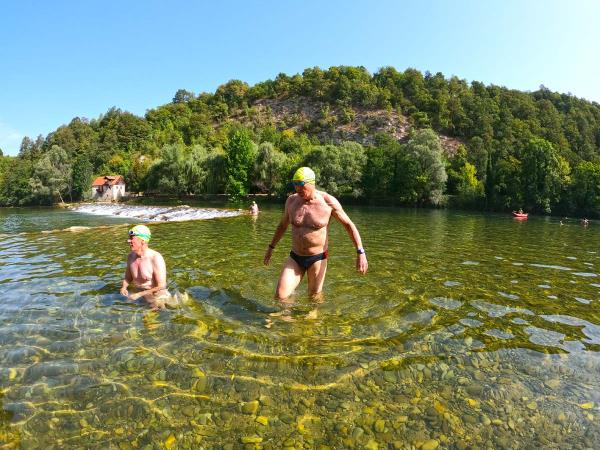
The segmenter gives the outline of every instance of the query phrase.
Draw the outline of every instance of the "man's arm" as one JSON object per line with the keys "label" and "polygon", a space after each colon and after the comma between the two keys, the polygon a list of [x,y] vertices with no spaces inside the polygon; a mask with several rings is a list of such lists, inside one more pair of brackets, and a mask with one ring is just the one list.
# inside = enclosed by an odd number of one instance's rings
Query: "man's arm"
{"label": "man's arm", "polygon": [[154,270],[153,277],[155,282],[155,286],[150,290],[153,292],[157,292],[166,289],[167,285],[166,278],[166,264],[164,259],[160,253],[156,252],[155,257],[153,261],[154,266]]}
{"label": "man's arm", "polygon": [[343,225],[353,242],[357,250],[356,269],[361,273],[366,273],[368,269],[368,261],[363,247],[361,238],[357,228],[345,212],[337,199],[329,194],[324,195],[326,203],[332,208],[332,215]]}
{"label": "man's arm", "polygon": [[272,239],[265,254],[263,261],[265,265],[269,264],[274,249],[285,233],[289,224],[289,205],[291,201],[291,196],[286,201],[284,213],[279,223]]}
{"label": "man's arm", "polygon": [[122,281],[122,286],[120,290],[121,295],[122,295],[126,297],[129,295],[128,292],[128,287],[130,283],[131,283],[133,278],[130,269],[130,257],[128,254],[126,269],[125,275],[123,280]]}

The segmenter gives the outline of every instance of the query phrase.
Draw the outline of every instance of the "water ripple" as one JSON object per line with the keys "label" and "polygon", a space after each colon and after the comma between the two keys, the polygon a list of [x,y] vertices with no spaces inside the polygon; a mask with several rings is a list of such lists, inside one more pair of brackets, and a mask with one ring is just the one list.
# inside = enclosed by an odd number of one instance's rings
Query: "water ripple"
{"label": "water ripple", "polygon": [[482,300],[474,300],[469,303],[475,307],[480,310],[485,312],[491,317],[502,317],[508,314],[515,313],[523,314],[528,315],[534,315],[534,313],[526,309],[515,307],[511,307],[503,305],[492,303],[486,302]]}
{"label": "water ripple", "polygon": [[557,270],[566,271],[571,271],[572,269],[571,268],[558,265],[541,264],[535,263],[529,264],[529,266],[540,268],[545,268]]}

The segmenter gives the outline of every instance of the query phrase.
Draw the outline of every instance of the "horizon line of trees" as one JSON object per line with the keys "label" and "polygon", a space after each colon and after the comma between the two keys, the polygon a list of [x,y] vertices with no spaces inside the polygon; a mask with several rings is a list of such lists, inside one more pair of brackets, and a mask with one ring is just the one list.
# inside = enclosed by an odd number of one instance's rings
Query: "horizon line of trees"
{"label": "horizon line of trees", "polygon": [[[123,174],[130,191],[159,192],[173,195],[226,193],[235,198],[257,192],[283,196],[290,190],[288,180],[295,167],[308,164],[318,174],[318,185],[332,194],[380,204],[429,205],[455,205],[470,208],[500,210],[524,208],[530,211],[600,217],[600,105],[566,94],[554,93],[543,87],[532,94],[451,77],[408,69],[401,73],[388,66],[371,75],[362,67],[341,66],[323,70],[315,67],[293,76],[281,74],[275,78],[252,86],[235,79],[219,87],[214,94],[177,90],[172,102],[146,112],[144,118],[113,108],[95,120],[76,118],[45,137],[23,139],[18,157],[0,156],[0,206],[28,205],[87,199],[94,175]],[[391,135],[378,132],[376,125],[356,122],[356,113],[361,110],[395,111],[408,119],[412,129],[407,141],[400,142]],[[320,106],[320,114],[307,118],[293,112],[278,118],[263,104],[266,99],[277,101],[299,100]],[[344,141],[335,136],[338,125],[351,125],[370,138],[367,143]],[[463,143],[455,152],[443,151],[437,133],[457,138]]]}

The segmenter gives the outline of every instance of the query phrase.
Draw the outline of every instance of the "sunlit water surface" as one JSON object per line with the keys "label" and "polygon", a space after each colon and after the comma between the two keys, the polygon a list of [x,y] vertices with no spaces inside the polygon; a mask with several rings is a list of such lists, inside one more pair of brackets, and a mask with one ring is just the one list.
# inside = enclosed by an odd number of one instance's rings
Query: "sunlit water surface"
{"label": "sunlit water surface", "polygon": [[298,291],[290,316],[277,317],[278,304],[272,299],[278,273],[290,247],[288,235],[277,247],[271,267],[263,267],[262,258],[281,213],[279,208],[266,208],[255,221],[249,216],[154,224],[151,246],[165,255],[170,289],[183,306],[153,314],[143,303],[128,302],[118,294],[127,251],[125,220],[56,210],[0,210],[0,443],[29,448],[514,448],[596,448],[600,439],[600,292],[599,261],[600,226],[540,219],[517,222],[506,216],[435,211],[347,208],[363,237],[371,269],[365,277],[354,272],[355,249],[341,226],[332,224],[329,266],[323,304],[308,300],[305,282]]}

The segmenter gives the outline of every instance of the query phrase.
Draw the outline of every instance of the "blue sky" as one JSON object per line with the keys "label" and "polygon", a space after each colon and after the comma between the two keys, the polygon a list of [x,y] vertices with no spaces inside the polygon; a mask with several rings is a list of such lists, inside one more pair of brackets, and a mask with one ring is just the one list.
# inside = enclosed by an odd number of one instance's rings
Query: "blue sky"
{"label": "blue sky", "polygon": [[85,1],[4,0],[0,4],[0,147],[5,154],[16,155],[23,136],[45,135],[76,117],[96,118],[113,106],[138,114],[170,101],[178,88],[199,92],[211,92],[230,79],[240,79],[251,84],[275,77],[280,71],[291,75],[313,66],[325,68],[335,65],[361,65],[373,72],[386,65],[402,71],[409,67],[521,90],[533,91],[543,84],[549,89],[600,102],[600,1],[590,0],[460,0],[398,1],[389,0],[217,1],[139,0],[91,2]]}

